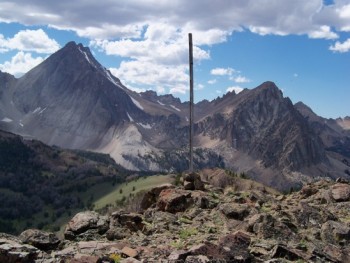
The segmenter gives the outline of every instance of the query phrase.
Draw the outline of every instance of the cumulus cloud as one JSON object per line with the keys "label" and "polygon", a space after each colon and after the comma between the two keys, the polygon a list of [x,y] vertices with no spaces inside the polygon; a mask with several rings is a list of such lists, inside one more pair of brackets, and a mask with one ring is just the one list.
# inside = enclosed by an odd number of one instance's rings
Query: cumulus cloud
{"label": "cumulus cloud", "polygon": [[348,39],[342,43],[338,41],[333,45],[329,48],[332,51],[341,53],[348,52],[350,49],[350,39]]}
{"label": "cumulus cloud", "polygon": [[184,94],[188,89],[188,76],[186,73],[186,65],[171,66],[167,66],[159,64],[158,65],[148,61],[141,61],[135,60],[133,61],[124,61],[121,63],[119,68],[111,68],[110,71],[116,76],[121,79],[121,81],[129,87],[130,86],[142,85],[145,87],[155,89],[159,92],[164,93],[167,89],[173,93],[180,93]]}
{"label": "cumulus cloud", "polygon": [[243,88],[239,86],[231,86],[233,87],[228,87],[226,91],[227,92],[233,92],[233,91],[237,94],[241,92],[242,90],[243,92]]}
{"label": "cumulus cloud", "polygon": [[[91,39],[90,46],[110,55],[114,55],[125,59],[118,68],[112,70],[114,74],[137,89],[141,85],[162,91],[167,89],[173,92],[186,93],[188,82],[184,80],[187,74],[188,50],[187,34],[192,31],[194,44],[194,57],[196,63],[210,59],[210,49],[212,45],[225,42],[231,34],[237,31],[248,30],[259,35],[287,35],[291,34],[306,35],[311,38],[336,39],[340,31],[350,31],[350,5],[348,1],[342,0],[335,0],[334,4],[326,6],[319,0],[298,1],[282,0],[278,1],[264,0],[249,0],[241,1],[219,0],[215,1],[209,0],[196,1],[178,0],[137,0],[121,1],[107,0],[97,1],[75,0],[46,1],[26,0],[15,0],[1,3],[0,22],[16,22],[28,25],[48,25],[53,28],[65,30],[72,30],[82,37]],[[32,51],[42,53],[51,53],[58,49],[59,45],[41,30],[28,30],[19,33],[11,39],[6,39],[0,35],[0,52],[15,49],[25,51]],[[231,76],[236,83],[249,82],[248,78],[233,75],[240,73],[230,68],[216,68],[211,71],[211,75],[222,76]],[[336,52],[349,52],[348,41],[342,43],[337,42],[329,49]]]}
{"label": "cumulus cloud", "polygon": [[0,70],[11,74],[17,76],[15,77],[19,77],[30,70],[31,69],[39,64],[44,60],[42,57],[38,57],[34,58],[31,53],[26,53],[22,51],[21,51],[16,54],[16,55],[12,57],[11,61],[7,61],[3,64],[0,64]]}
{"label": "cumulus cloud", "polygon": [[216,83],[218,81],[215,79],[210,79],[212,80],[208,80],[207,83],[212,85]]}
{"label": "cumulus cloud", "polygon": [[210,72],[212,75],[223,76],[230,76],[236,71],[232,68],[228,67],[229,68],[215,68],[210,71]]}
{"label": "cumulus cloud", "polygon": [[81,36],[92,38],[137,38],[142,37],[143,27],[161,22],[177,29],[182,28],[196,33],[198,45],[219,43],[226,40],[227,36],[233,32],[247,28],[258,34],[307,34],[319,30],[320,26],[325,25],[343,30],[349,26],[350,14],[350,4],[343,0],[335,0],[333,5],[324,6],[320,0],[297,1],[283,0],[278,1],[262,0],[258,1],[254,0],[239,1],[219,0],[214,2],[210,0],[195,1],[179,0],[166,0],[160,1],[152,0],[138,1],[140,0],[121,1],[105,0],[101,1],[69,0],[62,0],[58,2],[16,0],[9,2],[2,3],[2,11],[0,15],[0,21],[11,22],[17,22],[29,25],[47,24],[56,28],[73,30]]}
{"label": "cumulus cloud", "polygon": [[249,83],[250,81],[251,80],[243,76],[239,75],[235,77],[230,78],[235,82],[238,83]]}
{"label": "cumulus cloud", "polygon": [[311,38],[320,39],[336,39],[338,38],[338,34],[335,33],[330,30],[332,29],[328,26],[324,25],[320,27],[319,30],[316,30],[309,33],[309,37]]}
{"label": "cumulus cloud", "polygon": [[15,50],[28,51],[40,53],[52,53],[56,51],[60,48],[59,44],[53,39],[50,39],[46,33],[41,29],[36,30],[24,30],[20,31],[11,38],[5,39],[3,35],[0,35],[0,50],[4,51]]}

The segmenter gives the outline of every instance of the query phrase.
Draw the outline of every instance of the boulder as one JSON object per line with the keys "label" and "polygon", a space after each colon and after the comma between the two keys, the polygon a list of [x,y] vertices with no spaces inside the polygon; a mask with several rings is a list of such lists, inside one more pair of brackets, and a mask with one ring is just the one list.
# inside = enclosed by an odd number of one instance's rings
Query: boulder
{"label": "boulder", "polygon": [[140,207],[142,211],[147,209],[157,202],[160,192],[165,189],[174,188],[174,185],[170,184],[164,184],[153,188],[144,194],[141,200]]}
{"label": "boulder", "polygon": [[30,244],[40,249],[45,251],[48,250],[52,250],[57,248],[60,243],[60,241],[54,233],[42,231],[37,229],[28,229],[21,233],[19,237],[23,243]]}
{"label": "boulder", "polygon": [[191,192],[189,191],[184,190],[180,189],[165,189],[160,193],[158,203],[157,201],[157,206],[159,210],[168,212],[173,213],[184,211],[193,203],[193,201],[191,197]]}
{"label": "boulder", "polygon": [[331,195],[333,199],[337,202],[339,202],[350,201],[350,185],[348,184],[342,183],[338,183],[334,185],[333,185],[331,189]]}
{"label": "boulder", "polygon": [[290,219],[291,217],[297,226],[304,228],[314,227],[312,226],[320,227],[321,225],[329,220],[336,220],[335,216],[326,209],[319,207],[309,205],[307,202],[302,201],[298,206],[292,209],[291,210],[290,215]]}
{"label": "boulder", "polygon": [[300,190],[300,194],[301,194],[303,198],[306,198],[311,196],[317,193],[318,191],[319,190],[315,187],[309,186],[311,185],[307,185],[305,186]]}
{"label": "boulder", "polygon": [[325,243],[338,244],[349,244],[350,238],[350,228],[347,224],[330,220],[328,221],[322,225],[321,232],[321,238]]}
{"label": "boulder", "polygon": [[106,238],[111,241],[116,240],[121,240],[130,236],[130,233],[124,228],[115,227],[110,229],[106,232]]}
{"label": "boulder", "polygon": [[271,257],[274,258],[278,258],[287,259],[293,261],[299,260],[303,260],[305,256],[299,251],[295,249],[287,247],[287,246],[280,244],[279,244],[275,246],[271,252]]}
{"label": "boulder", "polygon": [[249,209],[248,205],[244,204],[231,203],[227,203],[220,206],[220,210],[227,218],[239,220],[243,220],[249,213]]}
{"label": "boulder", "polygon": [[201,191],[205,190],[205,188],[204,183],[203,183],[199,174],[193,172],[185,175],[184,176],[184,188],[187,190],[201,190]]}
{"label": "boulder", "polygon": [[141,214],[133,213],[127,213],[122,211],[118,211],[111,214],[110,219],[110,227],[111,229],[116,226],[118,227],[119,226],[124,227],[133,232],[141,231],[143,230],[145,226],[143,222],[143,219]]}
{"label": "boulder", "polygon": [[139,252],[135,249],[125,246],[121,251],[121,254],[127,257],[137,258],[136,257],[138,256]]}
{"label": "boulder", "polygon": [[198,255],[196,256],[189,256],[186,258],[185,263],[203,263],[210,262],[209,258],[206,256],[202,255]]}
{"label": "boulder", "polygon": [[95,235],[101,235],[105,233],[109,228],[109,220],[107,216],[102,216],[96,212],[92,211],[84,211],[86,212],[81,212],[75,215],[68,223],[65,230],[64,234],[65,238],[69,240],[73,240],[77,238],[90,240]]}
{"label": "boulder", "polygon": [[190,255],[199,256],[197,255],[202,255],[206,256],[210,259],[221,260],[225,260],[225,255],[224,255],[220,253],[218,245],[213,244],[209,242],[206,242],[202,244],[195,245],[189,249]]}
{"label": "boulder", "polygon": [[267,239],[274,239],[283,241],[287,236],[290,240],[295,237],[295,233],[287,226],[281,222],[277,220],[271,215],[267,214],[263,214],[262,217],[256,218],[257,222],[253,225],[252,230],[257,236],[258,238]]}
{"label": "boulder", "polygon": [[172,262],[183,262],[189,254],[191,252],[189,252],[185,250],[174,250],[174,252],[173,250],[169,256],[168,255],[168,260]]}
{"label": "boulder", "polygon": [[19,239],[13,238],[7,238],[2,235],[0,238],[0,262],[13,263],[30,263],[35,261],[38,257],[40,253],[40,249],[39,251],[36,247],[26,244],[23,244]]}
{"label": "boulder", "polygon": [[226,254],[226,260],[230,262],[243,262],[241,263],[248,262],[246,263],[251,262],[252,256],[251,256],[248,248],[250,244],[251,240],[250,235],[247,234],[247,233],[240,231],[235,232],[235,233],[224,236],[219,239],[219,250],[222,251],[222,254]]}

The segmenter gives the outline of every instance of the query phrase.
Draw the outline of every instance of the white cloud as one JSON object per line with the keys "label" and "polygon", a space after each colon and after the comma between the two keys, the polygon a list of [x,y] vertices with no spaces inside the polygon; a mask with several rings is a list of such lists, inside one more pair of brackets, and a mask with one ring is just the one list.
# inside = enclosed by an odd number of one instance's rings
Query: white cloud
{"label": "white cloud", "polygon": [[237,83],[249,83],[251,80],[243,76],[239,75],[235,77],[232,77],[232,80]]}
{"label": "white cloud", "polygon": [[208,80],[207,83],[212,85],[216,83],[218,81],[215,79],[210,79],[212,80]]}
{"label": "white cloud", "polygon": [[15,50],[28,51],[40,53],[52,53],[56,51],[60,48],[59,44],[54,40],[49,38],[47,34],[41,29],[36,30],[23,30],[14,35],[14,37],[5,39],[4,36],[0,35],[0,48],[4,51]]}
{"label": "white cloud", "polygon": [[235,86],[227,88],[226,92],[232,92],[233,91],[237,94],[241,92],[242,90],[243,92],[243,88],[239,86]]}
{"label": "white cloud", "polygon": [[[144,85],[148,88],[184,93],[188,88],[183,76],[187,76],[188,50],[187,32],[193,32],[194,53],[195,63],[210,59],[210,46],[220,43],[226,42],[231,34],[237,31],[247,30],[262,35],[272,34],[281,36],[291,34],[306,35],[312,38],[333,39],[337,38],[341,31],[350,31],[350,5],[348,0],[335,0],[333,5],[324,6],[321,0],[295,1],[285,0],[252,0],[238,1],[220,0],[216,1],[208,0],[197,1],[177,0],[137,0],[119,1],[107,0],[97,1],[75,0],[45,1],[23,0],[1,2],[0,21],[13,22],[29,25],[48,25],[54,28],[74,31],[80,36],[91,39],[90,46],[108,54],[125,58],[118,69],[114,69],[116,75],[137,89],[144,89],[138,85]],[[28,30],[19,33],[11,39],[6,39],[0,35],[0,53],[12,49],[45,53],[53,53],[58,47],[57,42],[49,38],[43,30]],[[211,75],[230,76],[238,83],[248,82],[247,78],[239,76],[233,77],[240,73],[230,68],[216,68],[211,71]],[[347,40],[343,43],[337,42],[329,49],[339,52],[345,52],[349,50]]]}
{"label": "white cloud", "polygon": [[329,48],[332,51],[342,53],[350,51],[350,39],[348,39],[342,43],[338,41],[333,45]]}
{"label": "white cloud", "polygon": [[18,0],[1,3],[0,21],[11,22],[17,22],[28,25],[39,25],[46,24],[59,29],[73,30],[81,36],[92,38],[138,38],[142,37],[144,27],[154,25],[154,34],[144,37],[157,37],[159,33],[161,38],[165,37],[162,30],[157,24],[164,24],[174,28],[176,33],[178,29],[184,29],[184,32],[191,32],[195,33],[198,45],[210,45],[223,42],[233,32],[247,28],[258,34],[275,34],[279,35],[296,34],[309,34],[318,30],[323,25],[336,27],[340,30],[349,26],[350,14],[350,3],[346,0],[336,0],[334,5],[324,6],[321,0],[295,1],[285,0],[276,1],[266,0],[255,0],[237,1],[219,0],[214,2],[210,0],[195,1],[179,0],[166,0],[160,1],[152,0],[138,1],[140,0],[120,1],[105,0],[101,1],[72,0],[48,1],[32,1]]}
{"label": "white cloud", "polygon": [[121,80],[124,84],[133,86],[138,85],[143,85],[149,88],[156,89],[163,92],[167,89],[174,93],[185,93],[188,88],[188,76],[186,73],[186,65],[170,66],[163,65],[154,63],[149,61],[144,61],[135,60],[131,61],[124,61],[121,63],[119,68],[111,68],[110,71]]}
{"label": "white cloud", "polygon": [[200,90],[204,89],[205,86],[202,84],[197,84],[195,90]]}
{"label": "white cloud", "polygon": [[17,76],[15,77],[19,77],[30,70],[31,69],[39,64],[44,60],[42,57],[38,57],[34,58],[32,57],[31,53],[26,53],[22,51],[20,51],[13,57],[12,57],[11,61],[7,61],[3,64],[0,64],[0,70],[11,74]]}
{"label": "white cloud", "polygon": [[338,35],[336,33],[332,32],[329,26],[324,25],[320,27],[319,30],[316,30],[309,33],[309,37],[311,38],[320,39],[334,39],[338,38]]}
{"label": "white cloud", "polygon": [[235,71],[235,70],[229,67],[227,68],[215,68],[210,71],[211,75],[225,76],[226,75],[231,76]]}

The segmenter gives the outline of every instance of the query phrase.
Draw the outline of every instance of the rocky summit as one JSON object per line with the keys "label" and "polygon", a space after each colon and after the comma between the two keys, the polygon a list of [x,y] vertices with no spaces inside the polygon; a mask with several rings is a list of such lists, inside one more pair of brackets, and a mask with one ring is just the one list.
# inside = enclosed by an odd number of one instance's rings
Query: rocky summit
{"label": "rocky summit", "polygon": [[183,177],[178,186],[170,185],[163,185],[150,190],[135,201],[137,209],[133,211],[127,209],[114,211],[105,216],[93,211],[87,211],[76,214],[68,223],[61,239],[50,233],[33,229],[27,230],[17,237],[4,234],[0,234],[0,262],[73,262],[77,263],[120,262],[275,262],[350,262],[350,183],[343,179],[332,181],[321,180],[316,183],[306,184],[300,191],[283,194],[256,182],[217,169],[203,171],[198,174],[190,174]]}

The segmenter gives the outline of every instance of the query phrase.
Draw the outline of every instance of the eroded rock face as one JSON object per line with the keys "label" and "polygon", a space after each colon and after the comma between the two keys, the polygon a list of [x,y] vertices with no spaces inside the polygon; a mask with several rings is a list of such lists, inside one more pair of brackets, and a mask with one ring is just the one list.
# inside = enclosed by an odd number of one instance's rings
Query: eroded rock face
{"label": "eroded rock face", "polygon": [[36,229],[29,229],[22,232],[19,237],[23,243],[30,244],[40,249],[45,251],[48,250],[52,250],[57,248],[60,242],[60,241],[57,236],[53,233],[43,231]]}

